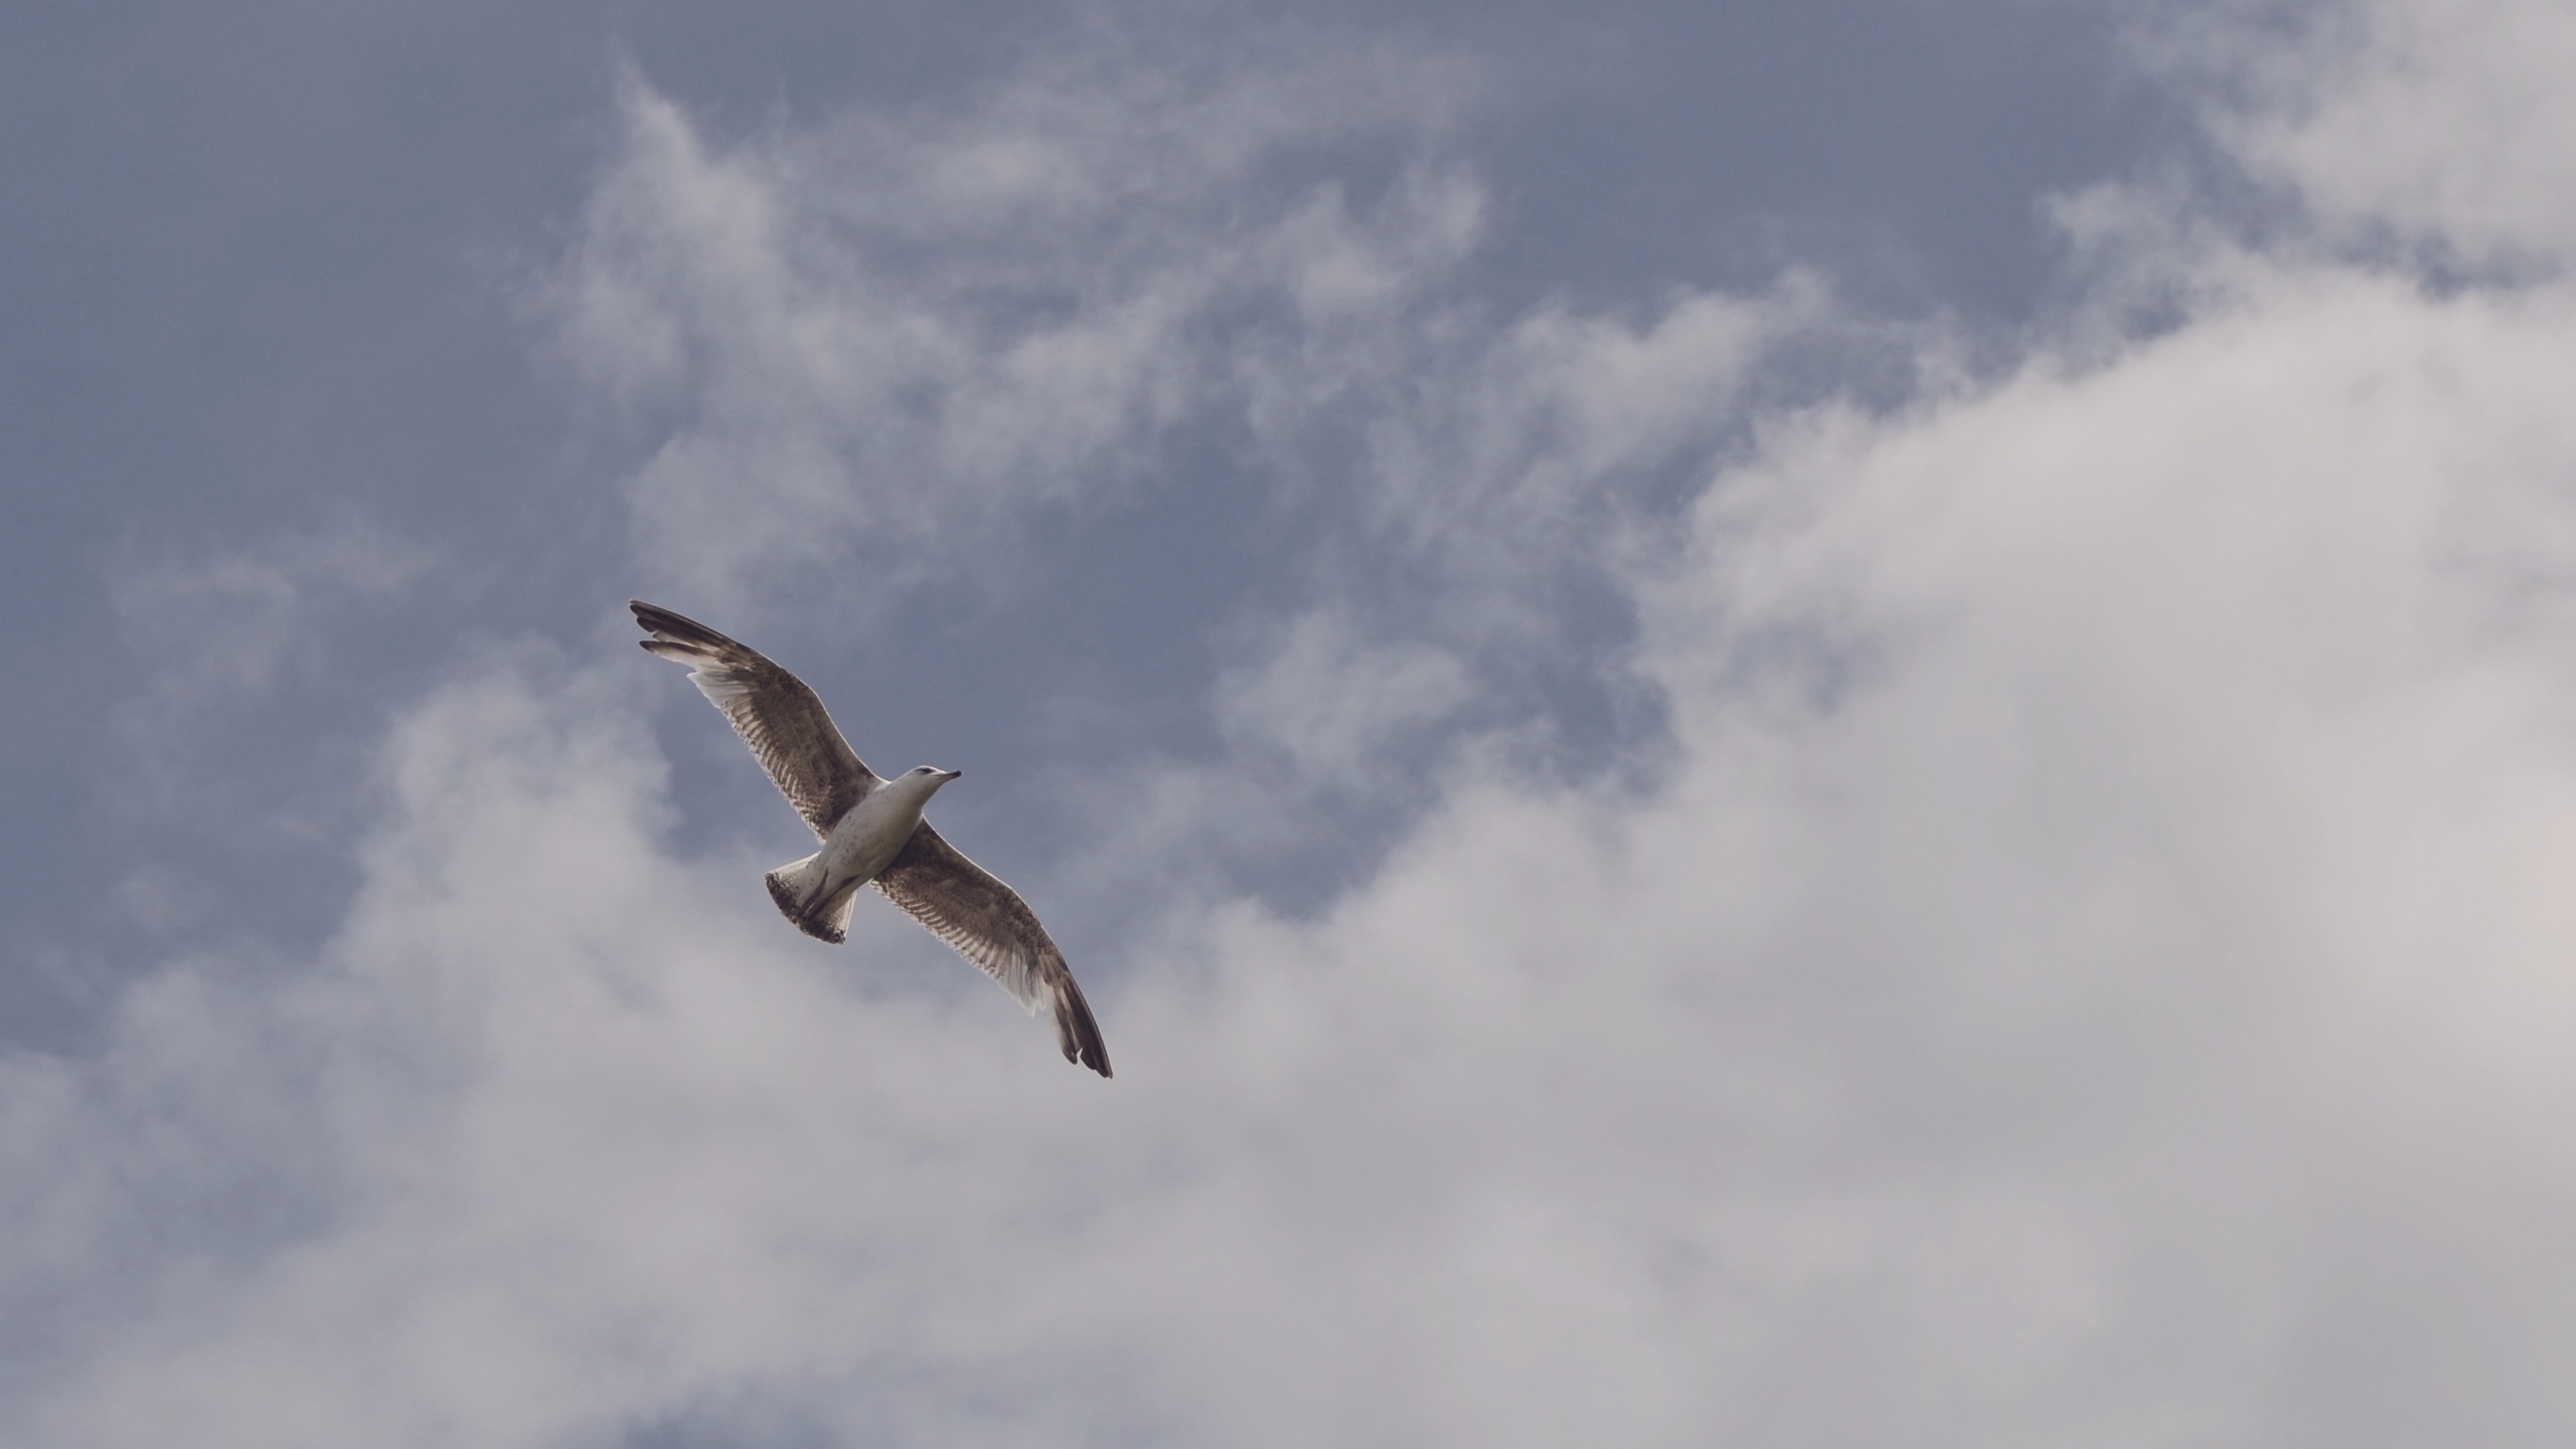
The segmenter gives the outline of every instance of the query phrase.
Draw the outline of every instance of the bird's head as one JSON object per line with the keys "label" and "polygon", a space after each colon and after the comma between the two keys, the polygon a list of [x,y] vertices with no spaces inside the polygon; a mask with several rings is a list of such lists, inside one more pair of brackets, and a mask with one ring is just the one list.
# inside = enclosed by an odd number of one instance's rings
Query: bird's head
{"label": "bird's head", "polygon": [[962,776],[962,771],[940,769],[926,765],[917,767],[907,772],[896,782],[925,800],[945,784]]}

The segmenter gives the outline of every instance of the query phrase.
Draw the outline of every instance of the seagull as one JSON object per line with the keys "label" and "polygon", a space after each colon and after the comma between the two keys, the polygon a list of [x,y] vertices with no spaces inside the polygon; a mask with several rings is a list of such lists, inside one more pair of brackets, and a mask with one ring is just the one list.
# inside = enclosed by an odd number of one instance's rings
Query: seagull
{"label": "seagull", "polygon": [[723,713],[790,804],[824,842],[816,853],[767,873],[768,891],[782,912],[807,935],[842,944],[859,886],[870,884],[1006,989],[1032,1013],[1051,1005],[1062,1054],[1107,1078],[1113,1074],[1099,1028],[1061,953],[1020,895],[953,847],[922,816],[929,798],[963,772],[921,765],[889,781],[876,775],[855,755],[811,687],[767,657],[703,625],[652,604],[629,600],[638,624],[653,637],[638,642],[650,653],[688,665],[692,682]]}

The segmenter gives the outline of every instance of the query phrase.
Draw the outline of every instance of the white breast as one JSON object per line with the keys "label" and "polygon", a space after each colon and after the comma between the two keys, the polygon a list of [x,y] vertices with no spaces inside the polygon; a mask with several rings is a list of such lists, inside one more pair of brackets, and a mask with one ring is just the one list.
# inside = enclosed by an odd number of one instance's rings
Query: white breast
{"label": "white breast", "polygon": [[893,781],[872,791],[836,821],[821,854],[832,892],[850,882],[864,883],[875,878],[905,845],[921,821],[928,792],[905,788],[907,781]]}

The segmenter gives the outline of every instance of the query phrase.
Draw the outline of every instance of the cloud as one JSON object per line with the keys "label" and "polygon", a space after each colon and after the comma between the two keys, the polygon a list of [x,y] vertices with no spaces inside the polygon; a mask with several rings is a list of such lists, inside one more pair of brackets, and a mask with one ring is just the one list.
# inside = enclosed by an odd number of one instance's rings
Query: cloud
{"label": "cloud", "polygon": [[[125,556],[111,570],[108,587],[139,689],[105,722],[119,768],[89,782],[97,807],[114,816],[147,823],[158,848],[121,859],[112,892],[120,918],[158,941],[191,939],[196,931],[227,924],[220,880],[185,843],[197,831],[248,873],[278,868],[277,843],[336,839],[362,814],[330,784],[315,784],[316,762],[343,748],[352,767],[374,746],[380,719],[345,725],[338,714],[354,691],[347,627],[413,589],[428,573],[429,553],[371,528],[348,526],[195,558]],[[300,754],[266,772],[243,767],[242,740],[274,730],[277,711],[294,713],[305,736]]]}
{"label": "cloud", "polygon": [[346,596],[381,597],[417,579],[428,563],[421,551],[370,529],[350,528],[330,533],[291,537],[205,559],[124,559],[111,580],[111,594],[126,634],[147,663],[155,693],[150,703],[133,706],[128,727],[138,744],[170,738],[174,718],[274,690],[297,642],[310,631],[309,616],[322,602]]}
{"label": "cloud", "polygon": [[1451,584],[1472,579],[1477,607],[1510,607],[1515,579],[1598,546],[1600,528],[1623,500],[1620,486],[1680,460],[1698,463],[1744,419],[1745,392],[1766,381],[1765,365],[1789,344],[1821,345],[1865,331],[1881,343],[1897,333],[1863,327],[1841,313],[1818,278],[1793,271],[1765,296],[1680,293],[1642,328],[1550,304],[1496,332],[1472,331],[1442,371],[1444,385],[1374,420],[1370,433],[1375,489],[1366,506],[1409,547],[1438,557]]}
{"label": "cloud", "polygon": [[[2197,15],[2168,39],[2175,58],[2192,71],[2226,78],[2237,102],[2212,112],[2213,132],[2262,178],[2290,188],[2321,220],[2350,238],[2389,233],[2410,244],[2439,246],[2451,262],[2481,268],[2564,268],[2576,218],[2576,165],[2562,141],[2576,126],[2576,103],[2559,79],[2576,60],[2576,21],[2561,7],[2507,0],[2428,5],[2403,0],[2358,0],[2282,11],[2227,5]],[[2302,32],[2303,45],[2266,43],[2265,26]]]}
{"label": "cloud", "polygon": [[[2151,335],[2040,344],[2001,377],[1962,382],[1931,338],[1906,365],[1933,379],[1896,408],[1761,394],[1747,338],[1800,335],[1796,300],[1684,297],[1642,327],[1543,308],[1415,382],[1460,437],[1508,435],[1497,385],[1555,409],[1546,445],[1423,446],[1424,468],[1371,481],[1577,518],[1643,458],[1701,471],[1653,549],[1612,528],[1576,539],[1638,621],[1594,666],[1636,671],[1669,702],[1654,771],[1534,772],[1476,712],[1487,656],[1327,596],[1283,612],[1272,662],[1211,686],[1239,766],[1283,750],[1313,775],[1361,774],[1444,728],[1435,797],[1364,880],[1296,918],[1177,872],[1115,962],[1072,943],[1122,1070],[1100,1085],[1055,1060],[1044,1033],[890,910],[863,908],[851,950],[814,948],[770,920],[753,860],[674,846],[664,768],[615,668],[498,651],[427,695],[388,737],[362,895],[319,963],[287,984],[216,959],[178,963],[128,999],[103,1058],[0,1063],[8,1285],[36,1318],[4,1388],[20,1432],[44,1444],[857,1442],[1704,1444],[2554,1443],[2569,1419],[2570,1027],[2576,813],[2574,294],[2548,281],[2429,290],[2407,273],[2216,242],[2187,226],[2142,241],[2188,311]],[[1005,147],[956,186],[1061,205]]]}
{"label": "cloud", "polygon": [[1283,753],[1300,773],[1319,783],[1342,781],[1346,787],[1363,786],[1394,735],[1433,724],[1468,701],[1474,692],[1464,669],[1454,657],[1428,646],[1372,647],[1356,644],[1348,620],[1317,612],[1294,621],[1274,657],[1261,669],[1235,671],[1219,682],[1217,711],[1224,726],[1246,752],[1273,750]]}
{"label": "cloud", "polygon": [[[1472,88],[1461,67],[1323,50],[1282,37],[1260,63],[1102,66],[1080,56],[1040,68],[967,111],[873,117],[716,143],[640,76],[619,86],[623,136],[564,267],[543,292],[566,361],[626,402],[658,444],[631,485],[637,546],[647,571],[692,595],[743,604],[759,581],[864,559],[872,596],[965,557],[1015,509],[1126,484],[1185,419],[1289,405],[1349,384],[1350,338],[1440,274],[1477,236],[1481,198],[1456,172],[1408,171],[1359,211],[1336,182],[1294,180],[1337,144],[1438,131]],[[1261,318],[1249,339],[1227,317]]]}

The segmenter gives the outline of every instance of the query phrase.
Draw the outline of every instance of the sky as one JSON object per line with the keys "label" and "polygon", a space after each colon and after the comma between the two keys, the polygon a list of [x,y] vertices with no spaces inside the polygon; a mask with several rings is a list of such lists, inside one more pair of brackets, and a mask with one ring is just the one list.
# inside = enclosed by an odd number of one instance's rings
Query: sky
{"label": "sky", "polygon": [[[0,1415],[18,1444],[733,1449],[930,1445],[2555,1446],[2576,1414],[2576,1056],[2576,284],[2576,15],[2544,0],[1845,0],[1797,7],[1098,3],[330,6],[263,0],[231,7],[13,5],[0,20],[0,590],[11,612],[0,765]],[[931,815],[1044,916],[1101,1019],[1114,1081],[1063,1064],[1050,1031],[881,900],[829,948],[777,920],[758,878],[811,839],[681,673],[633,648],[632,596],[707,620],[803,674],[877,769],[961,768]]]}

